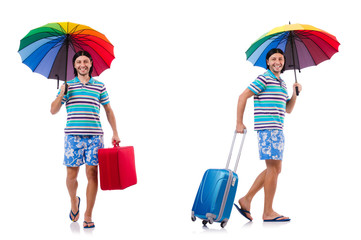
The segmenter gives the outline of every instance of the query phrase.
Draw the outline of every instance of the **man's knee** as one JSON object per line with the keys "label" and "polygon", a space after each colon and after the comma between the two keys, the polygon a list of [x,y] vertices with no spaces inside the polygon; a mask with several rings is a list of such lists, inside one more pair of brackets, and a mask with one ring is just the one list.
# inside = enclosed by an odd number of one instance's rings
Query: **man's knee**
{"label": "man's knee", "polygon": [[87,166],[86,169],[86,175],[89,181],[90,180],[97,180],[98,170],[97,166]]}
{"label": "man's knee", "polygon": [[276,171],[277,174],[280,174],[282,169],[282,167],[280,166],[278,167],[277,167],[275,171]]}
{"label": "man's knee", "polygon": [[77,178],[79,170],[79,167],[67,167],[67,180],[71,181],[75,181]]}
{"label": "man's knee", "polygon": [[267,171],[271,171],[272,173],[277,174],[277,175],[281,173],[282,167],[282,162],[279,160],[266,160],[267,167]]}

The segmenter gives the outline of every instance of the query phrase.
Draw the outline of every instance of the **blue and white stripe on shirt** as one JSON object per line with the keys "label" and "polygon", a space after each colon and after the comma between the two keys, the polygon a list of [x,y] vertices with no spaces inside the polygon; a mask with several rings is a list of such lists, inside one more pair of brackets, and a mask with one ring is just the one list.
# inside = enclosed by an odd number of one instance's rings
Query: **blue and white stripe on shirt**
{"label": "blue and white stripe on shirt", "polygon": [[104,84],[92,78],[91,78],[87,84],[82,84],[76,76],[73,80],[67,82],[68,86],[68,93],[64,96],[62,100],[62,104],[66,103],[67,115],[67,122],[65,130],[65,135],[103,135],[103,131],[101,126],[100,117],[100,105],[105,105],[109,103],[109,97]]}
{"label": "blue and white stripe on shirt", "polygon": [[269,70],[262,75],[258,76],[256,80],[250,84],[248,88],[254,93],[254,128],[257,132],[258,130],[271,129],[278,129],[283,130],[284,120],[285,115],[286,105],[289,99],[285,82],[281,79],[277,79],[273,73]]}

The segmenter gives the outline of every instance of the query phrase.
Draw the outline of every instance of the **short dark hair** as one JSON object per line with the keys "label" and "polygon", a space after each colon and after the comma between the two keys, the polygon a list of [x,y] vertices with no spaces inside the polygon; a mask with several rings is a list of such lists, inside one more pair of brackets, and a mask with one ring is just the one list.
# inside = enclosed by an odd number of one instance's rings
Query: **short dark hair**
{"label": "short dark hair", "polygon": [[86,51],[79,51],[74,55],[73,60],[74,75],[77,76],[78,76],[78,73],[74,66],[75,64],[75,60],[80,56],[85,56],[89,58],[92,64],[92,66],[89,71],[89,76],[90,78],[93,70],[93,61],[91,55]]}
{"label": "short dark hair", "polygon": [[[277,48],[274,48],[272,49],[267,53],[266,58],[266,62],[273,54],[278,53],[282,54],[284,57],[284,65],[281,71],[282,74],[285,70],[286,62],[286,58],[283,51],[281,49]],[[269,69],[269,67],[267,64],[267,69]]]}

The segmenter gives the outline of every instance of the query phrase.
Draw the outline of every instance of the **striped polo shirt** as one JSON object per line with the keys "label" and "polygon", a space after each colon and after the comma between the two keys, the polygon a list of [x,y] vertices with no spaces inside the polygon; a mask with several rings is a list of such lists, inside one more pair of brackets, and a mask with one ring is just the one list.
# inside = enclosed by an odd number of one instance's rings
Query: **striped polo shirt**
{"label": "striped polo shirt", "polygon": [[254,93],[254,128],[257,132],[258,130],[271,129],[276,129],[283,130],[284,119],[286,110],[286,104],[289,100],[289,99],[285,82],[281,78],[277,79],[273,73],[269,70],[262,75],[258,76],[256,80],[250,84],[248,88]]}
{"label": "striped polo shirt", "polygon": [[87,84],[82,84],[77,76],[72,80],[67,82],[68,86],[68,93],[64,96],[62,100],[62,104],[66,103],[67,115],[67,122],[65,130],[65,135],[103,135],[103,132],[100,121],[100,104],[105,105],[109,103],[109,97],[104,84],[92,78],[91,78]]}

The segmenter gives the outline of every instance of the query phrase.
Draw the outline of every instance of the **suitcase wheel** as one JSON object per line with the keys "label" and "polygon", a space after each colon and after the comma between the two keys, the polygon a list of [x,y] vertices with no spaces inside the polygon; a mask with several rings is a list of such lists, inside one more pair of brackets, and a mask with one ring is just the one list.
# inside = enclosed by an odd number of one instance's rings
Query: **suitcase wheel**
{"label": "suitcase wheel", "polygon": [[222,221],[221,224],[222,229],[223,228],[227,225],[227,221]]}
{"label": "suitcase wheel", "polygon": [[207,223],[212,224],[213,224],[214,220],[215,219],[210,218],[207,220],[203,220],[202,223],[205,227],[207,224]]}
{"label": "suitcase wheel", "polygon": [[194,216],[191,217],[191,218],[193,222],[196,221],[196,217]]}

